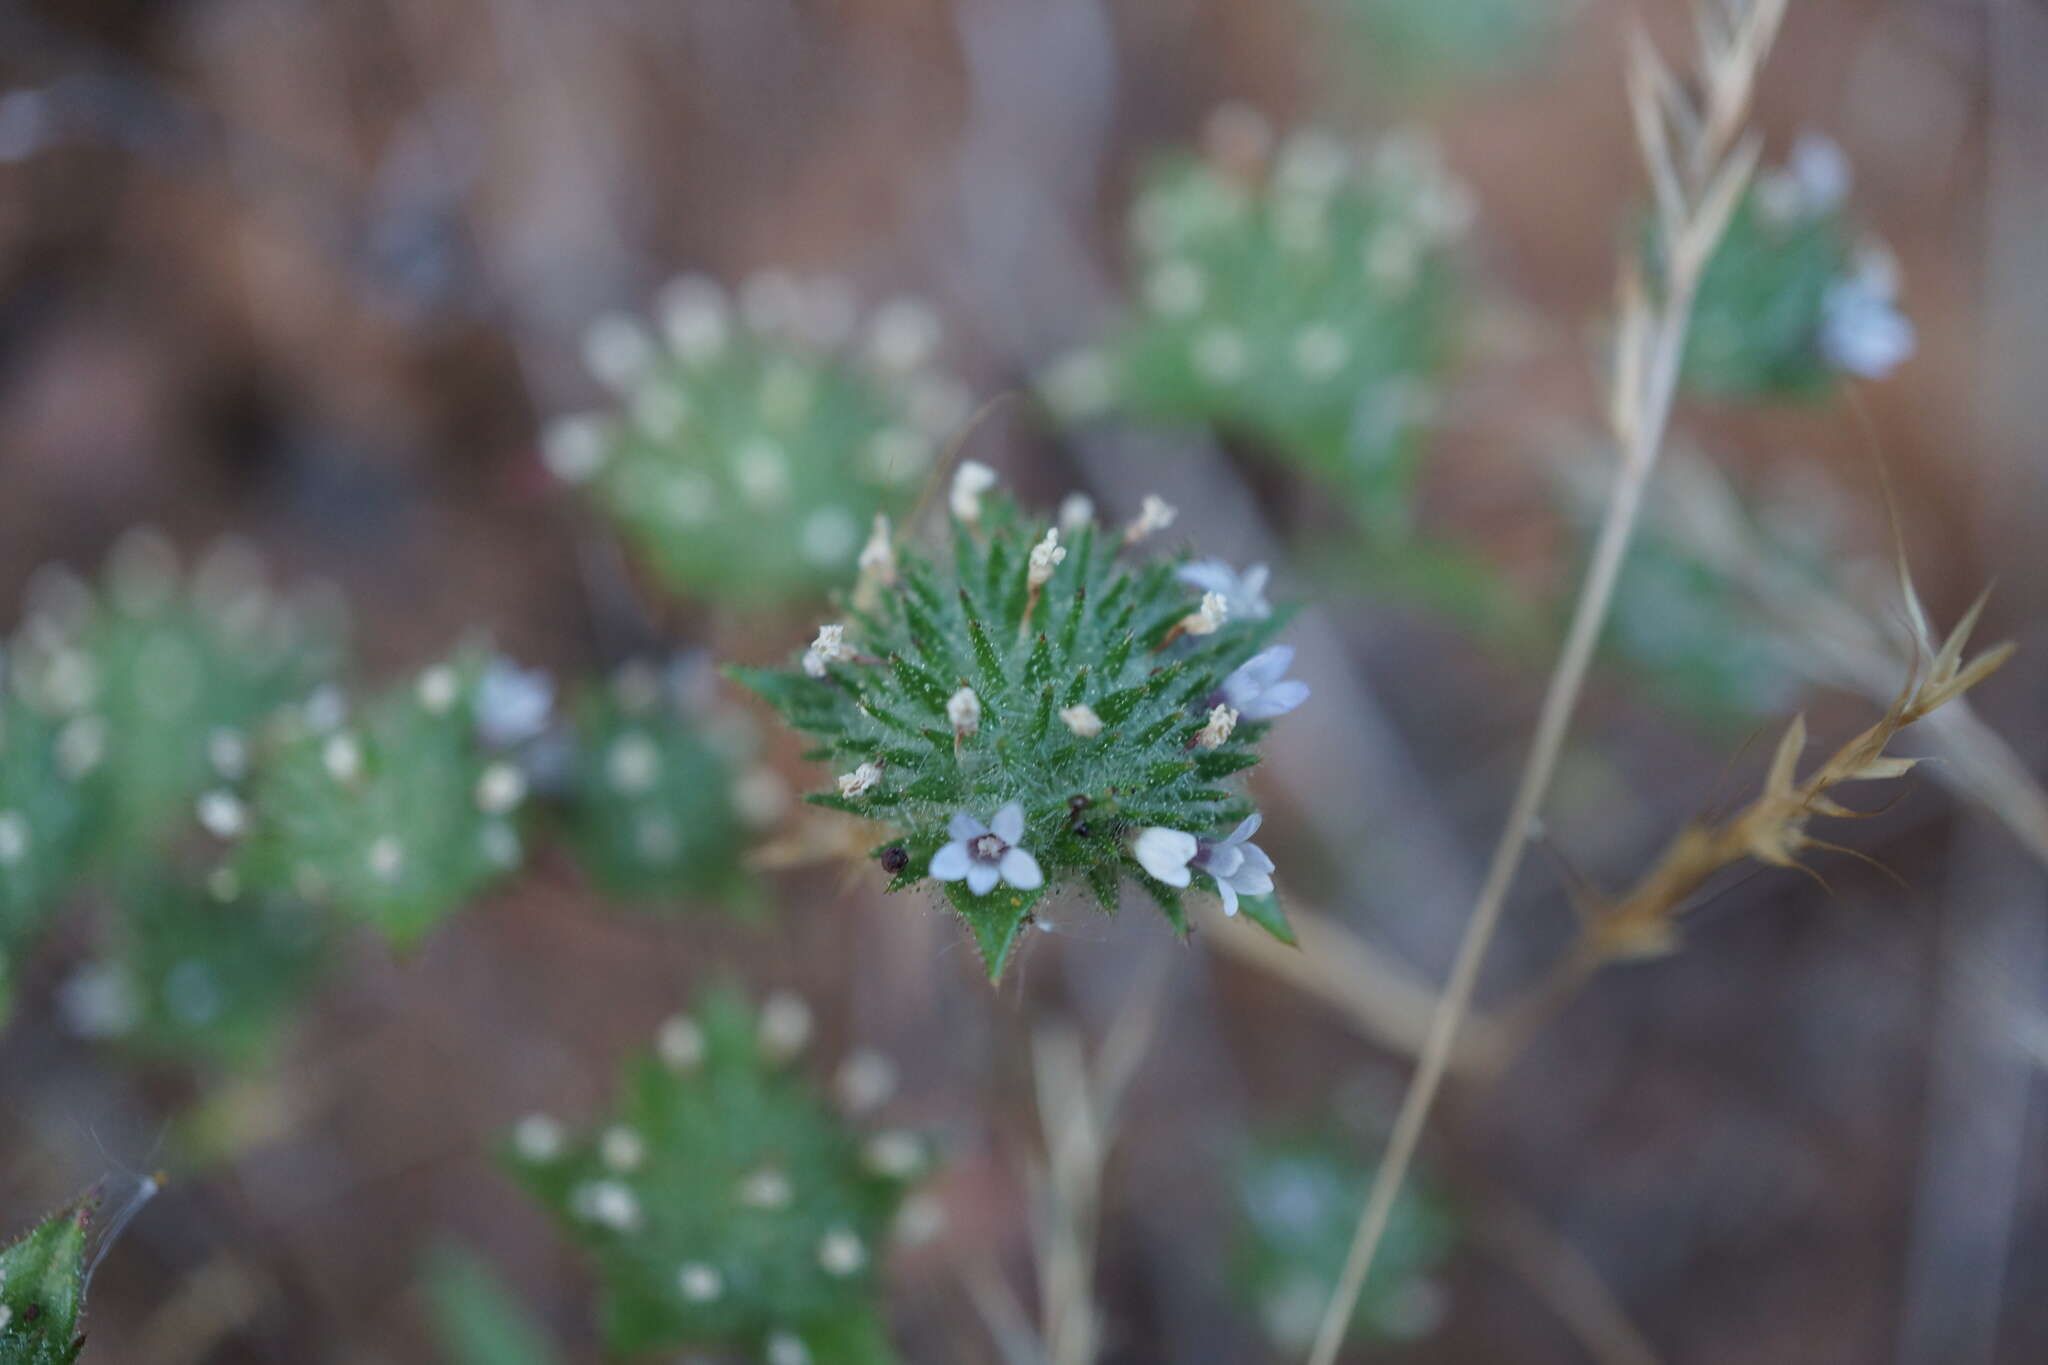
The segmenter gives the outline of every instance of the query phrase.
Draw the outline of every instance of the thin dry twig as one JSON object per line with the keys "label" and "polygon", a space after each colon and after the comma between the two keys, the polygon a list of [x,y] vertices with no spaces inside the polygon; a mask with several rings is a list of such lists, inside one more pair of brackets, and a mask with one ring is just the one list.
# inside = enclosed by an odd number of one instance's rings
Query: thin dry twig
{"label": "thin dry twig", "polygon": [[1545,694],[1529,757],[1491,863],[1361,1218],[1342,1274],[1309,1357],[1310,1365],[1332,1365],[1451,1059],[1483,961],[1552,778],[1668,426],[1696,285],[1757,159],[1756,142],[1732,145],[1745,119],[1756,72],[1783,19],[1785,0],[1761,0],[1719,7],[1709,0],[1700,8],[1700,99],[1697,117],[1673,117],[1671,109],[1687,107],[1675,83],[1637,49],[1634,111],[1653,185],[1676,187],[1677,203],[1660,202],[1659,277],[1655,294],[1624,269],[1622,337],[1634,350],[1616,364],[1609,413],[1622,459],[1564,647]]}
{"label": "thin dry twig", "polygon": [[[1214,909],[1203,942],[1338,1010],[1369,1042],[1413,1056],[1422,1050],[1438,996],[1415,972],[1324,914],[1290,901],[1286,912],[1297,943],[1292,948],[1258,929],[1224,917],[1219,906]],[[1494,1022],[1476,1014],[1468,1017],[1450,1063],[1456,1071],[1478,1067],[1500,1045]]]}
{"label": "thin dry twig", "polygon": [[1490,1210],[1478,1225],[1479,1236],[1552,1308],[1599,1365],[1657,1365],[1660,1359],[1592,1265],[1579,1251],[1529,1210],[1503,1201]]}

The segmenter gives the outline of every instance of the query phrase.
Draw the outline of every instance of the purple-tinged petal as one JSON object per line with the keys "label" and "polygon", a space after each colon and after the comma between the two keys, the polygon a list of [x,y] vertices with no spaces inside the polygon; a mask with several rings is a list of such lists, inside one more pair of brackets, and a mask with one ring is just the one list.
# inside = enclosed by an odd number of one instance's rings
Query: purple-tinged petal
{"label": "purple-tinged petal", "polygon": [[1244,857],[1242,849],[1226,842],[1211,846],[1199,861],[1199,865],[1220,881],[1233,875],[1243,863]]}
{"label": "purple-tinged petal", "polygon": [[980,821],[965,812],[956,812],[951,818],[948,828],[949,836],[953,839],[964,843],[989,832],[988,828]]}
{"label": "purple-tinged petal", "polygon": [[1135,858],[1149,875],[1167,885],[1184,888],[1190,884],[1191,878],[1188,864],[1198,851],[1198,842],[1193,835],[1163,827],[1146,828],[1134,841],[1132,851]]}
{"label": "purple-tinged petal", "polygon": [[1218,893],[1222,901],[1225,916],[1235,916],[1238,912],[1238,894],[1235,888],[1227,881],[1219,880],[1217,884]]}
{"label": "purple-tinged petal", "polygon": [[1043,874],[1035,858],[1026,850],[1013,846],[1004,853],[998,865],[1001,879],[1016,889],[1027,891],[1035,890],[1043,885]]}
{"label": "purple-tinged petal", "polygon": [[941,881],[956,881],[968,875],[971,865],[971,860],[966,843],[959,841],[944,844],[934,855],[928,869],[929,876]]}
{"label": "purple-tinged petal", "polygon": [[1243,844],[1261,827],[1263,817],[1261,813],[1255,811],[1249,815],[1221,842],[1221,846],[1234,846]]}
{"label": "purple-tinged petal", "polygon": [[972,859],[966,874],[968,888],[977,896],[987,895],[997,884],[999,880],[998,864]]}
{"label": "purple-tinged petal", "polygon": [[1237,583],[1237,576],[1227,563],[1218,559],[1203,559],[1183,564],[1174,575],[1180,582],[1204,592],[1215,592],[1230,597]]}
{"label": "purple-tinged petal", "polygon": [[1307,684],[1298,680],[1285,680],[1270,686],[1238,708],[1243,718],[1259,721],[1269,720],[1291,712],[1304,703],[1311,694]]}
{"label": "purple-tinged petal", "polygon": [[1252,874],[1269,878],[1275,868],[1273,860],[1258,845],[1246,844],[1241,849],[1243,870]]}
{"label": "purple-tinged petal", "polygon": [[1021,806],[1018,802],[1012,801],[1003,806],[994,816],[989,829],[1006,844],[1015,845],[1021,841],[1024,833],[1025,820]]}

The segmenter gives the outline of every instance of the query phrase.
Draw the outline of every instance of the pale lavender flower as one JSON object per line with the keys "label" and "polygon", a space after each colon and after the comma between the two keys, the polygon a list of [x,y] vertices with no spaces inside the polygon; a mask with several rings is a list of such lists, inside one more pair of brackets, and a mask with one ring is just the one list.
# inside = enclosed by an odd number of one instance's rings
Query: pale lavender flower
{"label": "pale lavender flower", "polygon": [[1227,916],[1238,912],[1240,895],[1261,896],[1274,890],[1272,858],[1249,840],[1262,824],[1262,816],[1254,811],[1222,840],[1201,839],[1189,865],[1209,874],[1215,881]]}
{"label": "pale lavender flower", "polygon": [[1223,685],[1223,699],[1238,712],[1242,721],[1253,722],[1270,720],[1294,710],[1309,698],[1310,690],[1306,683],[1284,677],[1295,656],[1292,646],[1276,645],[1263,650],[1227,676]]}
{"label": "pale lavender flower", "polygon": [[1189,865],[1199,851],[1199,841],[1192,834],[1155,825],[1144,830],[1133,841],[1132,854],[1146,872],[1156,880],[1169,886],[1180,888],[1187,887],[1191,881]]}
{"label": "pale lavender flower", "polygon": [[1263,620],[1271,616],[1271,607],[1263,594],[1271,572],[1265,564],[1254,564],[1240,573],[1219,558],[1187,562],[1176,570],[1176,579],[1205,593],[1218,594],[1225,600],[1230,618],[1240,620]]}
{"label": "pale lavender flower", "polygon": [[547,724],[554,697],[554,683],[544,671],[523,669],[504,659],[491,660],[478,682],[473,704],[477,733],[490,745],[501,748],[515,746],[541,733]]}
{"label": "pale lavender flower", "polygon": [[1913,354],[1916,343],[1915,329],[1886,291],[1861,274],[1833,282],[1824,298],[1820,340],[1821,351],[1836,368],[1867,379],[1882,378]]}
{"label": "pale lavender flower", "polygon": [[965,812],[956,812],[947,828],[952,840],[937,851],[929,866],[929,875],[940,881],[966,881],[972,894],[987,895],[1001,881],[1019,890],[1032,891],[1043,885],[1043,874],[1034,856],[1018,845],[1024,833],[1025,819],[1020,803],[1012,801],[1001,808],[987,825]]}

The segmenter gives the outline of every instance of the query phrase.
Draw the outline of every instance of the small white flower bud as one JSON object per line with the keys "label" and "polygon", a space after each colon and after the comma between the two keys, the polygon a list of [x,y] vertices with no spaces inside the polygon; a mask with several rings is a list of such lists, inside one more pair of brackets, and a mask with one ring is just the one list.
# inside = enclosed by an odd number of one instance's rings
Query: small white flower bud
{"label": "small white flower bud", "polygon": [[478,778],[475,799],[479,809],[488,814],[503,814],[517,807],[525,797],[527,789],[526,777],[515,765],[503,762],[497,762],[488,766]]}
{"label": "small white flower bud", "polygon": [[949,493],[949,508],[956,519],[970,523],[978,523],[982,510],[981,496],[997,484],[997,474],[992,468],[977,461],[967,460],[961,462],[955,470]]}
{"label": "small white flower bud", "polygon": [[844,642],[844,624],[825,624],[820,626],[818,633],[810,648],[810,653],[825,663],[842,662],[853,658],[852,651]]}
{"label": "small white flower bud", "polygon": [[1184,618],[1180,623],[1181,630],[1186,634],[1194,636],[1204,636],[1214,634],[1228,619],[1228,601],[1221,593],[1205,592],[1197,610]]}
{"label": "small white flower bud", "polygon": [[857,1115],[870,1113],[888,1101],[895,1092],[897,1078],[895,1064],[882,1053],[868,1048],[851,1053],[840,1066],[835,1079],[836,1090],[841,1103],[848,1112]]}
{"label": "small white flower bud", "polygon": [[1124,533],[1125,544],[1132,544],[1170,526],[1177,517],[1177,509],[1155,494],[1146,494],[1142,500],[1139,514],[1127,526]]}
{"label": "small white flower bud", "polygon": [[25,817],[18,810],[0,810],[0,866],[16,866],[27,856],[30,845],[31,829]]}
{"label": "small white flower bud", "polygon": [[427,670],[420,678],[417,690],[419,701],[430,713],[439,714],[447,712],[457,700],[460,684],[455,671],[443,664]]}
{"label": "small white flower bud", "polygon": [[699,1304],[716,1301],[723,1294],[724,1282],[722,1274],[713,1266],[699,1262],[690,1262],[680,1267],[677,1278],[678,1290],[686,1301]]}
{"label": "small white flower bud", "polygon": [[198,799],[197,812],[200,823],[207,832],[221,839],[237,838],[246,828],[246,812],[242,802],[232,793],[224,790],[213,790],[205,793]]}
{"label": "small white flower bud", "polygon": [[852,771],[838,776],[837,783],[840,795],[849,798],[861,795],[875,787],[881,780],[882,772],[879,766],[871,762],[863,762]]}
{"label": "small white flower bud", "polygon": [[543,432],[541,443],[542,460],[549,472],[564,483],[579,484],[587,482],[598,474],[608,458],[608,436],[604,419],[593,414],[575,414],[554,419]]}
{"label": "small white flower bud", "polygon": [[1061,720],[1074,735],[1086,739],[1099,735],[1104,724],[1093,708],[1084,703],[1074,706],[1061,709],[1058,714]]}
{"label": "small white flower bud", "polygon": [[565,1143],[565,1134],[559,1122],[549,1115],[537,1113],[522,1118],[513,1130],[512,1139],[515,1152],[524,1160],[536,1163],[552,1161],[562,1153]]}
{"label": "small white flower bud", "polygon": [[665,1021],[658,1031],[656,1042],[657,1051],[663,1062],[672,1069],[682,1072],[693,1070],[702,1063],[706,1052],[707,1042],[701,1026],[693,1019],[685,1015],[676,1015]]}
{"label": "small white flower bud", "polygon": [[788,1207],[793,1197],[793,1188],[787,1176],[778,1168],[764,1167],[744,1177],[737,1192],[740,1203],[748,1207],[765,1210],[778,1210]]}
{"label": "small white flower bud", "polygon": [[605,1131],[600,1140],[599,1150],[601,1158],[608,1167],[620,1173],[629,1173],[643,1165],[646,1153],[645,1142],[637,1132],[624,1126],[613,1126]]}
{"label": "small white flower bud", "polygon": [[956,737],[970,736],[978,732],[982,711],[978,696],[970,687],[961,687],[949,699],[946,705],[946,714]]}
{"label": "small white flower bud", "polygon": [[1059,528],[1065,533],[1071,536],[1093,521],[1095,513],[1094,503],[1087,494],[1077,491],[1068,493],[1060,504],[1057,516]]}
{"label": "small white flower bud", "polygon": [[1057,566],[1066,558],[1067,551],[1058,545],[1058,531],[1050,527],[1042,540],[1033,546],[1029,553],[1027,572],[1027,584],[1034,589],[1041,588],[1048,582]]}
{"label": "small white flower bud", "polygon": [[1239,720],[1239,713],[1228,705],[1219,703],[1209,711],[1206,723],[1196,737],[1196,744],[1203,749],[1215,749],[1228,740]]}
{"label": "small white flower bud", "polygon": [[354,737],[346,734],[337,734],[330,737],[322,749],[322,763],[329,775],[337,782],[352,782],[361,774],[363,757],[360,745]]}
{"label": "small white flower bud", "polygon": [[378,837],[373,841],[366,855],[368,865],[374,876],[383,881],[395,881],[403,870],[404,860],[404,848],[395,836],[387,834]]}
{"label": "small white flower bud", "polygon": [[874,1173],[891,1179],[902,1180],[912,1178],[923,1168],[925,1161],[924,1145],[913,1133],[892,1129],[877,1134],[868,1140],[863,1151],[863,1163]]}
{"label": "small white flower bud", "polygon": [[775,992],[764,1001],[758,1023],[759,1042],[763,1050],[772,1060],[781,1061],[793,1057],[805,1047],[812,1033],[812,1013],[804,998],[789,992]]}
{"label": "small white flower bud", "polygon": [[818,1259],[821,1266],[829,1275],[842,1278],[855,1274],[866,1265],[867,1256],[864,1244],[855,1232],[846,1227],[834,1227],[819,1240]]}
{"label": "small white flower bud", "polygon": [[870,537],[860,552],[857,561],[858,572],[866,579],[882,586],[893,586],[897,578],[897,558],[894,550],[889,519],[885,514],[876,513]]}
{"label": "small white flower bud", "polygon": [[628,795],[643,793],[653,787],[660,773],[660,753],[654,742],[644,733],[633,731],[620,735],[610,746],[606,759],[606,775],[614,789]]}

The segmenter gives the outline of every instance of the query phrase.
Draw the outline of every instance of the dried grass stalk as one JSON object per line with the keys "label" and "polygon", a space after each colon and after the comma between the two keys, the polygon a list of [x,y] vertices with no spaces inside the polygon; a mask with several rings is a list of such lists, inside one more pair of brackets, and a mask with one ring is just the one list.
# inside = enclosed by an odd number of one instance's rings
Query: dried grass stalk
{"label": "dried grass stalk", "polygon": [[1696,10],[1700,43],[1697,101],[1676,81],[1646,41],[1635,44],[1629,86],[1636,130],[1656,199],[1660,249],[1654,290],[1632,265],[1622,271],[1620,328],[1607,416],[1622,458],[1559,662],[1551,676],[1522,778],[1371,1191],[1340,1280],[1309,1357],[1310,1365],[1332,1365],[1451,1059],[1483,960],[1551,780],[1664,439],[1696,287],[1757,158],[1755,140],[1738,141],[1758,69],[1779,28],[1786,0],[1702,0]]}

